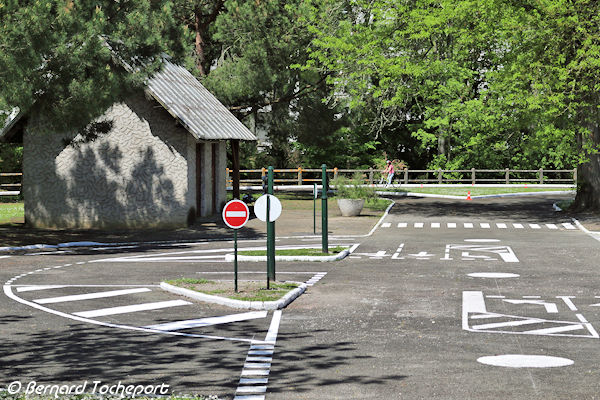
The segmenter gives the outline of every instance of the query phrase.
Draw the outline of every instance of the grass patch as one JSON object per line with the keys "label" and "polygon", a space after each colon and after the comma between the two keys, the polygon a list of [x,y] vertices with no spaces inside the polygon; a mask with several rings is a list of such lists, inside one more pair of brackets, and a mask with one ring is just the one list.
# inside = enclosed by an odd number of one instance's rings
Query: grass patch
{"label": "grass patch", "polygon": [[197,279],[181,278],[167,281],[168,284],[211,295],[216,295],[236,300],[251,301],[274,301],[278,300],[290,291],[298,287],[298,283],[284,282],[270,282],[270,289],[266,289],[266,281],[242,281],[238,280],[238,292],[236,293],[234,289],[234,281],[210,281],[202,279]]}
{"label": "grass patch", "polygon": [[[342,246],[336,246],[338,247],[329,248],[330,253],[323,253],[320,248],[312,248],[290,249],[286,249],[276,250],[276,255],[279,256],[329,256],[333,253],[338,253],[344,250],[348,249],[348,247]],[[259,256],[266,256],[267,253],[266,250],[245,250],[243,251],[238,251],[238,255]]]}
{"label": "grass patch", "polygon": [[568,188],[537,188],[525,188],[521,185],[516,187],[501,187],[497,188],[489,187],[470,187],[426,188],[406,188],[402,187],[396,188],[388,188],[382,189],[383,191],[396,192],[408,192],[430,194],[450,195],[459,196],[466,196],[469,191],[471,196],[492,195],[499,194],[522,193],[528,193],[554,191],[561,191],[572,190]]}
{"label": "grass patch", "polygon": [[24,205],[21,201],[21,203],[0,203],[0,224],[6,224],[19,222],[23,222],[24,218]]}

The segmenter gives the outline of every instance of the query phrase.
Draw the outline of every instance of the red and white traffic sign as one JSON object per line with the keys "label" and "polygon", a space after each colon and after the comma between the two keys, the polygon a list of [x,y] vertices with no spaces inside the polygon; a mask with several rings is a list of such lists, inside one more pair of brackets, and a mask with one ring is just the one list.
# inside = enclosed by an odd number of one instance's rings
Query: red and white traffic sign
{"label": "red and white traffic sign", "polygon": [[225,206],[222,213],[223,219],[226,225],[234,229],[238,229],[242,227],[246,224],[248,220],[250,215],[248,207],[244,202],[236,199],[235,199],[228,202]]}

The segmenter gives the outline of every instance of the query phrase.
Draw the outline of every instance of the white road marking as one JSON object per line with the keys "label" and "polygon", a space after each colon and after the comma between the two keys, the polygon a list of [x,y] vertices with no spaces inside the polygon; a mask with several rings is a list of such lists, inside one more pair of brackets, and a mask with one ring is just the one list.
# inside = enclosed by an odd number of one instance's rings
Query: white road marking
{"label": "white road marking", "polygon": [[424,227],[424,223],[420,222],[415,222],[414,224],[414,228],[422,228]]}
{"label": "white road marking", "polygon": [[529,224],[530,228],[535,229],[541,229],[540,225],[536,224]]}
{"label": "white road marking", "polygon": [[268,383],[268,378],[241,378],[239,382],[241,384],[264,384]]}
{"label": "white road marking", "polygon": [[406,228],[408,224],[405,222],[401,222],[399,223],[398,223],[397,227],[400,228]]}
{"label": "white road marking", "polygon": [[234,400],[265,400],[265,396],[263,395],[236,395],[234,398]]}
{"label": "white road marking", "polygon": [[464,225],[464,228],[471,229],[473,228],[473,223],[468,223],[466,222],[462,225]]}
{"label": "white road marking", "polygon": [[524,304],[541,305],[545,308],[547,313],[558,313],[558,309],[555,303],[549,303],[543,300],[529,300],[509,299],[504,299],[503,301],[508,303],[517,305]]}
{"label": "white road marking", "polygon": [[243,370],[241,374],[241,376],[268,376],[270,372],[269,370]]}
{"label": "white road marking", "polygon": [[86,318],[90,318],[134,312],[154,310],[159,309],[192,304],[193,303],[182,300],[171,300],[169,301],[165,301],[124,306],[106,308],[81,312],[72,313],[74,315]]}
{"label": "white road marking", "polygon": [[440,228],[440,223],[436,222],[432,222],[431,224],[431,228]]}
{"label": "white road marking", "polygon": [[447,223],[447,227],[451,229],[455,229],[457,227],[456,223]]}
{"label": "white road marking", "polygon": [[10,258],[12,256],[0,256],[0,259]]}
{"label": "white road marking", "polygon": [[491,272],[487,273],[471,273],[467,275],[471,277],[484,278],[491,278],[495,279],[510,278],[516,278],[520,276],[520,275],[512,273],[498,273]]}
{"label": "white road marking", "polygon": [[490,224],[488,223],[480,223],[480,227],[483,229],[490,229]]}
{"label": "white road marking", "polygon": [[38,286],[29,286],[17,287],[16,290],[18,292],[25,292],[29,291],[46,290],[51,289],[62,288],[66,286],[56,285],[40,285]]}
{"label": "white road marking", "polygon": [[383,228],[389,228],[391,225],[391,223],[387,222],[386,223],[382,223],[381,226]]}
{"label": "white road marking", "polygon": [[[577,318],[580,322],[553,320],[534,318],[490,312],[487,311],[483,293],[479,291],[464,291],[463,296],[462,323],[463,330],[475,332],[534,335],[559,336],[570,337],[600,338],[598,334],[591,324],[585,322],[583,316]],[[501,322],[469,326],[469,320],[482,319],[492,319],[494,318],[501,318],[505,320]],[[521,331],[513,329],[518,326],[534,325],[535,324],[546,325],[541,329],[537,329]],[[580,330],[585,328],[588,331],[586,335],[582,334],[569,334],[564,332]],[[486,298],[502,298],[505,296],[497,296],[487,295]],[[524,302],[536,302],[535,304],[545,305],[535,300],[528,301],[524,299]],[[512,328],[509,330],[504,330],[500,328]],[[512,300],[504,300],[502,301],[512,302]],[[547,327],[553,323],[554,327]]]}
{"label": "white road marking", "polygon": [[77,301],[110,297],[132,294],[147,292],[152,291],[147,288],[134,288],[132,289],[127,289],[111,291],[98,292],[75,295],[70,295],[57,297],[38,299],[33,301],[39,304],[50,304],[64,302]]}
{"label": "white road marking", "polygon": [[565,229],[571,230],[578,229],[570,223],[562,223],[562,224]]}
{"label": "white road marking", "polygon": [[588,323],[587,319],[581,314],[576,314],[576,315],[580,322],[587,323]]}
{"label": "white road marking", "polygon": [[496,223],[496,226],[500,229],[507,229],[507,225],[504,223]]}
{"label": "white road marking", "polygon": [[513,227],[516,229],[524,229],[524,226],[520,223],[513,223]]}
{"label": "white road marking", "polygon": [[267,386],[238,386],[236,393],[238,392],[251,393],[265,393],[267,389]]}
{"label": "white road marking", "polygon": [[[268,343],[275,344],[277,336],[281,318],[282,310],[276,310],[273,314],[272,320],[268,331],[266,336],[264,342]],[[263,355],[265,354],[260,354],[256,353],[256,355]]]}
{"label": "white road marking", "polygon": [[251,362],[247,362],[244,364],[244,368],[252,368],[265,369],[270,369],[271,365],[271,363],[259,363]]}
{"label": "white road marking", "polygon": [[535,355],[510,354],[506,355],[502,355],[481,357],[477,359],[478,362],[487,365],[514,368],[540,368],[561,367],[574,364],[574,361],[566,358],[558,357]]}
{"label": "white road marking", "polygon": [[267,314],[267,311],[259,311],[255,312],[251,312],[235,314],[197,319],[177,321],[161,324],[145,326],[144,328],[165,331],[171,331],[216,325],[249,320],[254,319],[266,318]]}
{"label": "white road marking", "polygon": [[577,311],[577,307],[574,304],[571,299],[576,297],[574,296],[556,296],[556,298],[562,299],[570,310],[573,311]]}
{"label": "white road marking", "polygon": [[463,241],[468,242],[478,242],[482,243],[493,242],[500,242],[500,240],[498,239],[466,239]]}
{"label": "white road marking", "polygon": [[549,229],[554,230],[558,229],[558,227],[554,224],[546,223],[548,224],[545,224]]}

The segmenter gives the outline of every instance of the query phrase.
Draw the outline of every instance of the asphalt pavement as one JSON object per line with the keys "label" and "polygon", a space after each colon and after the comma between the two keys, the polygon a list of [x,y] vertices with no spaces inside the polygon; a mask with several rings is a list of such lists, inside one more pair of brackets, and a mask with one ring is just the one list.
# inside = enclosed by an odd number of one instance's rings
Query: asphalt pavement
{"label": "asphalt pavement", "polygon": [[[600,279],[598,275],[600,242],[577,228],[569,217],[553,210],[554,196],[479,200],[471,202],[430,199],[400,199],[369,237],[375,217],[346,224],[331,236],[330,244],[359,245],[347,259],[333,263],[277,263],[277,279],[312,283],[306,292],[281,312],[252,312],[197,302],[162,291],[157,285],[163,280],[184,277],[232,280],[232,265],[223,258],[233,247],[230,239],[45,250],[0,258],[0,274],[6,295],[0,298],[1,358],[0,388],[24,389],[30,384],[66,385],[113,386],[119,383],[155,388],[166,384],[170,393],[198,393],[228,399],[584,399],[600,398],[599,381]],[[303,219],[278,238],[278,246],[320,245],[319,237],[312,237]],[[264,263],[240,263],[240,279],[264,279]],[[240,240],[240,247],[264,247],[264,238]]]}

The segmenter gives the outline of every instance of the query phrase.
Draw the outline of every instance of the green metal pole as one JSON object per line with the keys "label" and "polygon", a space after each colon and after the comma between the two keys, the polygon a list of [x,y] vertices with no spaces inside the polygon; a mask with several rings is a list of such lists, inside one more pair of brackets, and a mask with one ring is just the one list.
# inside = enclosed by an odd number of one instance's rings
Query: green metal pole
{"label": "green metal pole", "polygon": [[322,197],[321,195],[322,203],[322,252],[328,254],[328,223],[327,200],[327,191],[328,187],[326,169],[326,165],[322,163]]}
{"label": "green metal pole", "polygon": [[238,252],[237,233],[237,229],[235,229],[234,232],[234,276],[235,284],[234,284],[236,294],[238,291]]}
{"label": "green metal pole", "polygon": [[[268,282],[269,284],[269,279],[275,281],[275,225],[274,221],[270,221],[270,199],[267,199],[267,270]],[[273,194],[273,167],[269,165],[267,173],[267,190],[268,194]]]}
{"label": "green metal pole", "polygon": [[317,184],[315,183],[314,182],[313,191],[313,234],[316,234],[316,207],[317,189]]}

